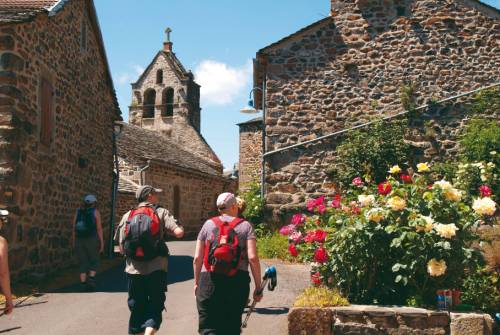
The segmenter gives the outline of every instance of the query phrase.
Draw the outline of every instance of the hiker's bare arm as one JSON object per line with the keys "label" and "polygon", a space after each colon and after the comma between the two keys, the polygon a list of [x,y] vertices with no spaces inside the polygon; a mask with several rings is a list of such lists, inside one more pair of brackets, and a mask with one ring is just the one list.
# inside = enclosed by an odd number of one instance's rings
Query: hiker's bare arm
{"label": "hiker's bare arm", "polygon": [[10,276],[8,262],[8,246],[7,242],[4,238],[0,237],[0,287],[1,291],[5,297],[6,300],[5,311],[6,314],[10,314],[13,309],[13,302],[11,290],[10,285]]}
{"label": "hiker's bare arm", "polygon": [[249,263],[254,281],[256,289],[254,292],[254,298],[256,301],[260,301],[262,297],[261,293],[258,297],[256,294],[256,290],[261,287],[262,282],[261,281],[261,272],[260,261],[257,252],[256,243],[256,239],[248,239],[247,242],[247,248]]}
{"label": "hiker's bare arm", "polygon": [[178,238],[182,238],[184,235],[184,228],[179,226],[176,228],[175,228],[173,232],[175,237]]}
{"label": "hiker's bare arm", "polygon": [[99,239],[100,243],[100,247],[99,251],[102,252],[103,252],[104,249],[103,234],[102,224],[100,212],[96,209],[95,213],[96,219],[96,224],[97,232]]}
{"label": "hiker's bare arm", "polygon": [[193,261],[194,282],[194,286],[195,294],[196,296],[196,291],[198,286],[199,278],[201,271],[203,262],[204,254],[204,241],[197,240],[194,258]]}

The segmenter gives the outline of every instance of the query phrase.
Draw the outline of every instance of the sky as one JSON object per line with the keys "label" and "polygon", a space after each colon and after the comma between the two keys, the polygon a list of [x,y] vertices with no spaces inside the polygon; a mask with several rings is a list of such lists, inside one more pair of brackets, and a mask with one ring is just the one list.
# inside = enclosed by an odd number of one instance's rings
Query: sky
{"label": "sky", "polygon": [[[225,168],[231,168],[238,162],[239,148],[239,130],[236,124],[250,119],[259,115],[246,115],[238,112],[247,103],[249,93],[252,87],[252,60],[258,50],[328,15],[330,8],[330,0],[148,0],[95,0],[96,7],[114,83],[123,118],[128,122],[128,109],[132,94],[130,83],[135,82],[157,53],[163,47],[164,31],[169,26],[172,30],[171,37],[174,52],[186,68],[194,73],[196,82],[201,85],[201,132],[223,163]],[[500,0],[486,0],[488,4],[500,8]]]}

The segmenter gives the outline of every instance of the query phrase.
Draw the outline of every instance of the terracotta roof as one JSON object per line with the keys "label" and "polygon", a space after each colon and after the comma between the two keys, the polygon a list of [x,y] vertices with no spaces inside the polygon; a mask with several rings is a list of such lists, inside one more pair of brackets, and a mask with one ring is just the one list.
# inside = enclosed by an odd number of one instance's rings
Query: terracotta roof
{"label": "terracotta roof", "polygon": [[51,9],[57,7],[55,6],[61,3],[65,0],[0,0],[0,23],[19,22],[26,21],[31,19],[37,14],[41,12],[47,12]]}
{"label": "terracotta roof", "polygon": [[142,128],[122,122],[123,126],[122,132],[118,139],[118,156],[122,159],[133,165],[144,166],[146,161],[151,160],[179,167],[179,168],[189,170],[208,175],[217,176],[222,177],[221,173],[207,162],[194,154],[184,149],[176,143],[154,131]]}
{"label": "terracotta roof", "polygon": [[0,9],[10,9],[14,10],[19,9],[48,9],[60,1],[58,0],[2,0],[0,3]]}

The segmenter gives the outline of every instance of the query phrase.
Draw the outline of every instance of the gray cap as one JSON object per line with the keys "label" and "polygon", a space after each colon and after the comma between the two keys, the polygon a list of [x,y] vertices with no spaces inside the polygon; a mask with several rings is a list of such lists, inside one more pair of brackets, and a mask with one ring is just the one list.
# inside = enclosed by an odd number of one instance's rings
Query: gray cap
{"label": "gray cap", "polygon": [[227,209],[236,204],[237,204],[237,201],[235,195],[231,193],[227,192],[219,195],[216,202],[217,208],[220,210]]}
{"label": "gray cap", "polygon": [[91,204],[97,202],[96,196],[92,194],[89,194],[84,197],[84,202],[88,204]]}
{"label": "gray cap", "polygon": [[149,185],[143,185],[138,188],[135,195],[137,200],[140,201],[144,201],[150,193],[154,192],[155,193],[160,193],[164,191],[161,189],[157,189]]}

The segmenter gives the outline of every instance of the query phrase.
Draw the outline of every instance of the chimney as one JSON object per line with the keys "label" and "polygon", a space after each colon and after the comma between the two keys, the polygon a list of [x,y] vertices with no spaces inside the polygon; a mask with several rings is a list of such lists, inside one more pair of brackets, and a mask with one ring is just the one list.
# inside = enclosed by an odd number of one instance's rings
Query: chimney
{"label": "chimney", "polygon": [[164,46],[163,50],[166,52],[172,52],[172,48],[173,44],[170,39],[170,33],[173,31],[169,28],[168,27],[165,31],[165,39],[163,45]]}

